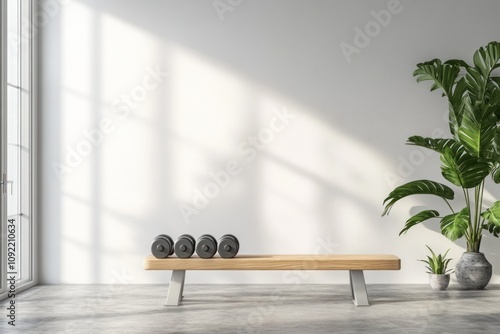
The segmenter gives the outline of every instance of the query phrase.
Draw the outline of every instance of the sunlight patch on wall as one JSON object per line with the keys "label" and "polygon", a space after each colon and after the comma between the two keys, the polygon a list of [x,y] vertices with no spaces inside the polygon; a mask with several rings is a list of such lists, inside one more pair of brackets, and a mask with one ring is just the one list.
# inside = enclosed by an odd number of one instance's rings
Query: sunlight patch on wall
{"label": "sunlight patch on wall", "polygon": [[90,94],[92,87],[93,62],[89,54],[95,50],[94,40],[95,36],[91,27],[95,24],[95,16],[93,11],[83,5],[76,2],[72,2],[65,7],[61,14],[61,64],[62,86],[80,95],[87,96]]}
{"label": "sunlight patch on wall", "polygon": [[[100,33],[98,46],[99,50],[99,71],[101,78],[98,84],[104,88],[101,92],[101,102],[109,105],[109,112],[111,116],[123,116],[122,106],[126,105],[131,108],[134,116],[151,121],[152,112],[145,114],[143,110],[136,112],[136,108],[144,109],[143,102],[150,100],[150,93],[154,93],[163,82],[159,84],[150,78],[148,71],[162,65],[166,61],[160,52],[161,48],[160,40],[147,31],[126,21],[105,13],[100,13]],[[163,71],[168,70],[163,67]]]}
{"label": "sunlight patch on wall", "polygon": [[311,112],[307,107],[298,105],[295,110],[298,119],[290,126],[290,131],[283,131],[283,138],[275,145],[270,146],[269,151],[278,158],[318,180],[318,184],[331,188],[330,193],[338,189],[367,202],[372,202],[378,194],[371,191],[385,185],[382,173],[387,167],[387,163],[383,158],[364,143],[330,124],[331,120],[322,120],[317,112]]}
{"label": "sunlight patch on wall", "polygon": [[254,111],[252,104],[252,87],[244,80],[224,68],[205,59],[201,56],[176,46],[171,49],[171,75],[175,82],[169,91],[170,109],[171,113],[168,128],[174,144],[172,148],[172,173],[175,177],[172,191],[175,199],[188,201],[193,197],[193,188],[202,186],[207,181],[208,173],[224,168],[231,156],[236,154],[236,147],[249,127],[248,123]]}
{"label": "sunlight patch on wall", "polygon": [[[382,209],[372,204],[381,202],[380,189],[385,190],[383,171],[388,168],[383,158],[368,145],[336,126],[330,117],[262,83],[256,82],[221,63],[176,44],[164,41],[144,30],[111,15],[87,10],[76,4],[64,14],[63,34],[62,123],[64,145],[76,146],[88,138],[83,132],[94,134],[92,151],[63,183],[62,215],[63,265],[70,267],[74,255],[82,259],[82,266],[90,272],[79,279],[100,280],[107,276],[106,268],[121,263],[120,254],[145,253],[136,235],[144,224],[161,233],[180,227],[185,228],[178,212],[170,213],[181,202],[192,203],[196,190],[203,192],[207,183],[216,183],[211,175],[224,171],[229,161],[237,161],[243,172],[232,177],[228,189],[221,189],[221,195],[210,200],[213,212],[201,211],[200,221],[215,223],[210,219],[224,219],[234,205],[240,205],[250,226],[245,230],[254,235],[268,252],[285,253],[338,252],[337,248],[323,246],[331,239],[340,247],[356,234],[361,222],[369,224],[367,216]],[[236,209],[233,219],[220,225],[240,224]],[[79,36],[79,53],[75,52],[74,38]],[[101,129],[102,120],[108,120],[107,132]],[[74,229],[73,222],[82,225]],[[80,21],[72,21],[75,14]]]}
{"label": "sunlight patch on wall", "polygon": [[[287,101],[288,109],[296,116],[284,131],[277,136],[276,141],[267,147],[261,172],[263,180],[262,197],[262,227],[268,231],[266,235],[277,237],[285,235],[292,241],[290,247],[307,247],[304,251],[312,252],[318,245],[317,236],[329,236],[338,246],[337,253],[343,245],[351,244],[351,240],[365,225],[374,223],[371,214],[378,216],[383,207],[372,204],[382,202],[380,190],[384,184],[381,171],[387,168],[386,162],[368,146],[316,116],[321,114],[291,101]],[[289,219],[277,219],[279,215],[289,215]],[[296,240],[303,240],[302,245],[296,246]],[[368,225],[365,230],[371,230],[372,225]]]}
{"label": "sunlight patch on wall", "polygon": [[[109,274],[102,263],[121,252],[132,252],[135,238],[133,225],[139,225],[146,221],[152,206],[157,206],[154,188],[158,182],[156,176],[162,172],[153,162],[158,161],[153,150],[161,130],[155,129],[159,113],[163,113],[157,98],[161,84],[166,83],[166,79],[157,72],[161,56],[155,46],[161,45],[144,31],[122,21],[76,2],[66,4],[61,14],[61,125],[61,154],[60,161],[70,167],[70,171],[61,178],[61,267],[66,269],[60,274],[63,282],[95,282]],[[117,230],[120,234],[119,243],[116,237]],[[142,217],[142,220],[134,221],[135,217]],[[142,173],[145,169],[151,173]]]}
{"label": "sunlight patch on wall", "polygon": [[93,21],[93,14],[89,9],[77,3],[71,3],[61,14],[61,26],[68,28],[61,31],[61,114],[60,118],[61,138],[60,161],[72,170],[66,175],[61,185],[62,195],[61,202],[61,224],[60,228],[61,238],[61,267],[73,269],[61,271],[61,282],[86,282],[91,276],[92,271],[91,262],[91,255],[88,250],[92,245],[92,214],[90,205],[91,197],[91,171],[89,167],[89,161],[85,161],[83,155],[89,153],[92,149],[91,145],[82,141],[82,132],[91,126],[94,112],[90,98],[92,87],[91,83],[93,64],[92,58],[88,56],[88,52],[93,49],[93,36],[92,31],[89,27]]}

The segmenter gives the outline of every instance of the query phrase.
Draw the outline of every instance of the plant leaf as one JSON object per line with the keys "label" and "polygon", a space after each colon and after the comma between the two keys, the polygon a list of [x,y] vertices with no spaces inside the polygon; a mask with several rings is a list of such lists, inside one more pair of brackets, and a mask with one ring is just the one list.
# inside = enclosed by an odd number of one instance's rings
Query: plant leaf
{"label": "plant leaf", "polygon": [[396,188],[392,191],[384,201],[385,208],[382,215],[383,216],[389,213],[393,205],[398,201],[403,198],[411,195],[426,194],[438,196],[445,199],[452,200],[454,197],[454,193],[452,189],[447,186],[440,183],[428,180],[418,180],[416,181],[412,181]]}
{"label": "plant leaf", "polygon": [[470,104],[470,100],[467,91],[467,83],[464,76],[461,79],[457,81],[453,89],[453,92],[451,96],[448,96],[449,104],[449,125],[451,134],[458,140],[458,131],[461,124],[464,112],[466,106]]}
{"label": "plant leaf", "polygon": [[427,137],[415,136],[410,136],[405,144],[418,146],[430,149],[442,154],[446,148],[450,148],[455,154],[463,154],[465,151],[465,147],[459,142],[453,139],[449,138],[445,139],[441,138],[435,138],[437,139]]}
{"label": "plant leaf", "polygon": [[417,77],[417,82],[428,81],[426,80],[433,81],[433,85],[431,87],[431,91],[441,88],[447,96],[452,96],[452,89],[456,79],[460,71],[459,67],[451,64],[442,64],[439,59],[434,59],[423,63],[417,64],[417,69],[413,72],[413,76]]}
{"label": "plant leaf", "polygon": [[441,221],[441,233],[451,240],[454,241],[462,237],[465,233],[468,227],[468,223],[470,218],[470,210],[466,207],[459,212],[445,216]]}
{"label": "plant leaf", "polygon": [[413,216],[406,221],[404,229],[398,234],[401,235],[405,233],[412,227],[426,220],[439,216],[439,212],[435,210],[424,210]]}
{"label": "plant leaf", "polygon": [[492,171],[492,178],[495,183],[498,184],[500,183],[500,165],[497,163],[495,167]]}
{"label": "plant leaf", "polygon": [[443,64],[439,59],[435,59],[423,63],[417,64],[417,68],[412,74],[417,78],[417,82],[428,81],[433,81],[433,83],[430,90],[433,91],[439,88],[443,90],[443,95],[448,97],[450,104],[450,130],[453,135],[456,135],[459,126],[461,122],[461,118],[463,106],[461,107],[463,97],[467,86],[464,79],[461,84],[458,84],[457,79],[460,72],[460,66],[468,65],[464,61],[451,60]]}
{"label": "plant leaf", "polygon": [[490,164],[483,161],[478,161],[478,159],[464,152],[461,155],[459,150],[455,154],[448,146],[440,157],[442,164],[441,166],[442,174],[447,180],[457,186],[465,188],[472,188],[480,184],[489,173],[490,171]]}
{"label": "plant leaf", "polygon": [[444,62],[444,64],[448,64],[459,67],[463,67],[466,68],[471,66],[464,61],[459,59],[451,59]]}
{"label": "plant leaf", "polygon": [[481,214],[482,217],[493,224],[500,227],[500,201],[496,201],[491,207]]}
{"label": "plant leaf", "polygon": [[481,161],[467,153],[465,147],[459,142],[453,139],[431,138],[426,138],[419,136],[413,136],[407,139],[407,144],[414,145],[427,148],[435,151],[441,153],[442,166],[441,167],[443,176],[449,181],[455,185],[467,188],[472,188],[479,184],[489,173],[491,167],[486,161]]}
{"label": "plant leaf", "polygon": [[[497,163],[497,166],[500,162],[500,128],[498,127],[497,127],[494,140],[494,149],[495,153],[494,155],[494,159]],[[499,119],[500,120],[499,115],[497,115],[497,119]]]}
{"label": "plant leaf", "polygon": [[491,222],[487,222],[489,223],[483,224],[483,229],[488,230],[493,236],[498,238],[500,234],[500,226],[497,225]]}
{"label": "plant leaf", "polygon": [[497,120],[491,107],[482,103],[466,108],[458,134],[460,141],[464,146],[470,155],[479,158],[491,160],[493,157],[495,147],[496,125]]}
{"label": "plant leaf", "polygon": [[443,254],[445,255],[441,254],[436,255],[434,251],[427,245],[426,246],[429,250],[431,254],[431,256],[427,256],[427,260],[419,260],[429,265],[425,267],[429,270],[429,273],[440,274],[444,274],[452,270],[453,269],[447,269],[447,267],[451,259],[447,259],[446,257],[450,249],[449,249]]}
{"label": "plant leaf", "polygon": [[479,101],[485,101],[488,86],[491,81],[490,76],[492,71],[498,66],[498,62],[500,59],[500,43],[496,42],[491,42],[485,47],[480,47],[474,54],[473,59],[474,67],[466,67],[467,74],[465,78],[467,82],[469,95],[472,103]]}

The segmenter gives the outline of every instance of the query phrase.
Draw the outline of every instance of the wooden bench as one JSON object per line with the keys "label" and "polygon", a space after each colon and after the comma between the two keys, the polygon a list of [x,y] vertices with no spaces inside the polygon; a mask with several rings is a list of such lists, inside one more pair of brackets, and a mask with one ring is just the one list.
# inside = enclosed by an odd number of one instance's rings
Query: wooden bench
{"label": "wooden bench", "polygon": [[203,259],[196,257],[186,259],[174,258],[158,259],[152,256],[145,258],[143,267],[147,270],[173,270],[166,302],[166,306],[179,305],[182,300],[186,270],[349,270],[350,283],[353,302],[357,306],[369,306],[363,270],[400,270],[400,259],[393,255],[329,255],[257,255],[248,256],[240,255],[234,258],[228,259],[216,257],[209,259]]}

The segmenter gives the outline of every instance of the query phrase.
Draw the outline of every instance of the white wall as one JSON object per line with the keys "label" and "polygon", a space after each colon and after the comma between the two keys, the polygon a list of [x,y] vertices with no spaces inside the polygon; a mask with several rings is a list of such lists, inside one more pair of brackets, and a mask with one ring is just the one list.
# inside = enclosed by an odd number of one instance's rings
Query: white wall
{"label": "white wall", "polygon": [[[438,157],[404,145],[406,139],[413,134],[431,136],[434,131],[448,131],[443,117],[448,105],[437,93],[429,93],[429,84],[417,84],[411,74],[417,63],[438,57],[471,59],[473,51],[493,40],[498,40],[500,1],[402,1],[398,5],[386,0],[369,1],[243,0],[219,16],[212,1],[42,0],[38,35],[40,43],[41,193],[40,274],[42,283],[167,283],[169,272],[145,272],[141,260],[148,254],[151,241],[156,234],[234,234],[240,238],[242,254],[333,252],[338,253],[394,253],[403,259],[401,272],[369,272],[368,283],[427,283],[423,264],[416,260],[425,256],[425,243],[442,252],[451,247],[450,255],[457,261],[463,251],[464,242],[454,244],[438,233],[438,223],[423,224],[402,237],[397,237],[413,206],[428,204],[442,209],[443,205],[428,198],[408,199],[397,205],[389,217],[381,218],[383,200],[394,185],[423,177],[442,181]],[[192,272],[187,276],[187,283],[290,283],[347,283],[347,273],[219,272]],[[178,207],[192,204],[196,189],[202,191],[211,181],[210,173],[222,172],[230,161],[236,161],[242,170],[202,209],[184,220]],[[499,241],[487,236],[482,249],[495,267],[493,282],[500,283]],[[340,45],[355,45],[355,28],[370,28],[373,37],[347,59]],[[384,25],[375,24],[373,12],[389,8],[394,12]],[[266,144],[251,153],[249,137],[261,133]],[[285,111],[294,116],[286,124],[272,118]],[[395,184],[388,181],[387,175],[398,176]],[[161,71],[154,81],[150,71]],[[274,124],[275,133],[263,130]]]}

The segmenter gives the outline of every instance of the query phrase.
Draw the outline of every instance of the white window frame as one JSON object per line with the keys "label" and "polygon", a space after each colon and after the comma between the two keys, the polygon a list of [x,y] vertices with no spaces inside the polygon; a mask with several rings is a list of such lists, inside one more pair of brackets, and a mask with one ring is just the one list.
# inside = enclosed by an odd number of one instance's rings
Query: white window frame
{"label": "white window frame", "polygon": [[[31,153],[29,160],[29,197],[29,204],[30,222],[31,230],[29,231],[31,243],[29,253],[24,260],[29,261],[30,265],[29,279],[16,286],[16,294],[38,284],[38,229],[37,231],[38,220],[37,203],[38,205],[37,186],[38,182],[37,173],[37,167],[38,153],[37,140],[38,136],[37,129],[37,65],[37,36],[33,34],[26,43],[30,44],[29,62],[30,66],[29,77],[29,88],[30,94],[29,109],[29,142]],[[7,169],[6,157],[7,155],[5,142],[7,127],[6,121],[7,73],[6,61],[7,47],[7,1],[2,0],[0,3],[1,27],[0,25],[1,42],[0,49],[1,55],[0,78],[1,110],[0,114],[2,119],[0,133],[0,146],[1,162],[0,166],[1,176]],[[6,203],[6,196],[1,194],[0,223],[1,221],[0,235],[2,247],[0,247],[0,261],[1,265],[0,274],[1,279],[0,286],[0,300],[7,298],[8,293],[6,285],[6,242],[6,228],[7,224]],[[33,24],[36,13],[38,2],[37,0],[28,0],[29,22]],[[19,245],[15,247],[19,249]]]}
{"label": "white window frame", "polygon": [[[6,1],[0,1],[0,59],[2,60],[0,66],[0,99],[1,103],[0,108],[0,126],[0,177],[6,169],[6,159],[2,158],[6,155],[5,146],[2,140],[6,131],[6,113],[3,111],[6,110],[6,62],[4,61],[6,52],[6,38],[3,37],[6,35]],[[1,194],[2,190],[0,188],[0,246],[0,300],[7,298],[6,283],[6,267],[5,263],[6,255],[6,245],[4,244],[4,240],[6,233],[6,197]]]}

